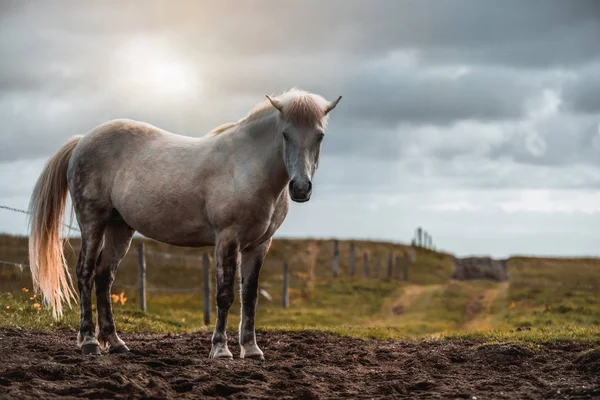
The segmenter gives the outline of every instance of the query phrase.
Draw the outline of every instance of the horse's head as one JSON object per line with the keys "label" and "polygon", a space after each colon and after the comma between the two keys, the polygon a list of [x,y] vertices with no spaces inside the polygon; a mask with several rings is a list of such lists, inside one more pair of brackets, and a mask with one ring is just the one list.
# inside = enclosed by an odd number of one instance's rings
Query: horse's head
{"label": "horse's head", "polygon": [[277,99],[267,96],[272,105],[280,112],[280,121],[278,125],[283,144],[283,160],[289,176],[289,191],[291,199],[296,202],[302,203],[310,200],[312,189],[312,179],[318,167],[321,144],[324,137],[329,112],[334,109],[342,97],[332,102],[328,102],[319,96],[304,92],[291,98]]}

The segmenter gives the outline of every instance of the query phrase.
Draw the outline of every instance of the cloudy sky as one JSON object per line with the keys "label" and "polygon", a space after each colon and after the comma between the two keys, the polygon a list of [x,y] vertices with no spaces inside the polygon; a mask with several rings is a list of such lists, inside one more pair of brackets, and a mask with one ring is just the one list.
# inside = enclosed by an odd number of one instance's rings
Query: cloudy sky
{"label": "cloudy sky", "polygon": [[[0,204],[25,209],[34,183],[45,161],[72,134],[83,134],[108,119],[124,117],[142,120],[179,134],[200,136],[221,123],[237,120],[266,94],[295,86],[320,94],[331,100],[344,95],[331,117],[311,202],[293,205],[279,236],[344,237],[410,241],[419,224],[431,233],[438,247],[458,254],[489,254],[499,257],[515,254],[558,255],[600,255],[600,39],[600,4],[596,1],[389,1],[343,0],[282,2],[274,1],[208,1],[48,2],[3,1],[0,6]],[[0,232],[26,234],[26,217],[0,209]]]}

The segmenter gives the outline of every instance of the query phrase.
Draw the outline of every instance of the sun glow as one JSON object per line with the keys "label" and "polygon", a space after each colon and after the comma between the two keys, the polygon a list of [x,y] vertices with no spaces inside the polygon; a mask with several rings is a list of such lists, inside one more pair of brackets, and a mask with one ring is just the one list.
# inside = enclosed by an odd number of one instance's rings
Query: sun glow
{"label": "sun glow", "polygon": [[120,48],[114,53],[112,66],[114,81],[119,85],[118,89],[121,94],[129,94],[136,97],[145,96],[153,96],[183,98],[197,95],[201,88],[201,82],[198,76],[198,71],[169,45],[164,40],[134,39]]}

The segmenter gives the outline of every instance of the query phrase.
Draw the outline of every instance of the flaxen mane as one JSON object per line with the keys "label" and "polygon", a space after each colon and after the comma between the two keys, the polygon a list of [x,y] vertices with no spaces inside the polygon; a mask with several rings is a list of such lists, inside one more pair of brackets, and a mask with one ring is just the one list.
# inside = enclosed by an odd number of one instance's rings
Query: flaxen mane
{"label": "flaxen mane", "polygon": [[[325,129],[327,122],[325,111],[328,103],[323,97],[297,88],[293,88],[272,98],[281,103],[285,117],[295,123],[306,125],[314,123],[316,121],[321,120]],[[276,110],[269,100],[264,100],[256,105],[245,117],[234,123],[225,123],[212,130],[208,135],[217,135],[224,132],[240,123],[255,120],[261,118]]]}
{"label": "flaxen mane", "polygon": [[209,135],[217,135],[237,125],[237,123],[235,122],[229,122],[231,123],[226,123],[219,126],[214,129],[210,132],[209,131]]}

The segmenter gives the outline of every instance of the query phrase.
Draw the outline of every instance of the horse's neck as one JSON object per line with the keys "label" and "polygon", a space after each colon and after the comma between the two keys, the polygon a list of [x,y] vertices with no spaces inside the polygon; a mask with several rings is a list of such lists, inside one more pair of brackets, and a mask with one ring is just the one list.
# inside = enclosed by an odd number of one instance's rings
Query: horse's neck
{"label": "horse's neck", "polygon": [[259,168],[263,173],[263,180],[261,184],[270,189],[275,197],[278,197],[280,193],[287,185],[289,181],[289,176],[283,160],[282,148],[283,146],[282,139],[279,134],[278,123],[278,119],[276,115],[269,115],[257,120],[242,123],[239,128],[240,145],[249,150],[250,160],[244,160],[244,162],[256,162],[255,167]]}

